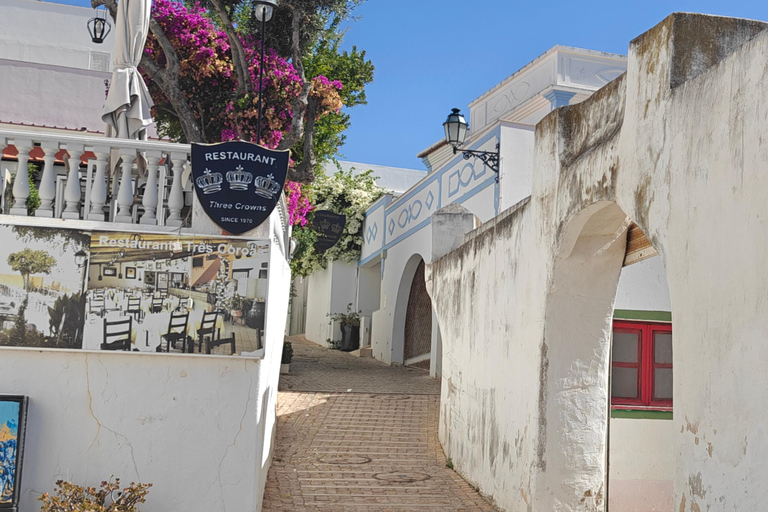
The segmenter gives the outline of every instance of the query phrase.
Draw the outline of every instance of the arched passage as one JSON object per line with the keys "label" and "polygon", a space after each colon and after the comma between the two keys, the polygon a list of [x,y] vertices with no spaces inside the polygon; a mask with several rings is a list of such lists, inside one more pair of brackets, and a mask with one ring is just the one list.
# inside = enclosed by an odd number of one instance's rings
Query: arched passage
{"label": "arched passage", "polygon": [[392,363],[406,364],[430,370],[432,376],[439,375],[440,361],[440,334],[430,297],[427,292],[424,275],[425,259],[421,254],[415,253],[407,260],[400,277],[394,310],[392,329]]}
{"label": "arched passage", "polygon": [[425,262],[421,260],[416,269],[411,283],[405,315],[404,332],[404,345],[403,360],[405,365],[415,366],[429,370],[432,345],[432,323],[433,313],[431,300],[427,292],[425,277]]}
{"label": "arched passage", "polygon": [[570,509],[571,504],[582,503],[584,510],[603,510],[606,493],[606,461],[609,393],[610,345],[613,307],[626,247],[626,233],[630,220],[614,202],[600,202],[585,208],[566,225],[555,261],[553,275],[547,302],[544,337],[541,347],[543,361],[539,398],[539,427],[538,463],[543,479],[537,484],[538,502],[543,510]]}

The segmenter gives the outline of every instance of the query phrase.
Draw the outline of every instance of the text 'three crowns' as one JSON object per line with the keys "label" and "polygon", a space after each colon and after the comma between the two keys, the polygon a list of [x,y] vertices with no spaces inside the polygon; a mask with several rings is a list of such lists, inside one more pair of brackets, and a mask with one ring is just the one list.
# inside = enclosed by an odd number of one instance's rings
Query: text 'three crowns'
{"label": "text 'three crowns'", "polygon": [[236,190],[241,191],[246,190],[253,180],[253,176],[251,173],[244,171],[242,166],[238,166],[235,171],[230,171],[226,173],[226,178],[229,184],[231,190]]}
{"label": "text 'three crowns'", "polygon": [[218,172],[214,173],[210,170],[206,168],[202,176],[198,177],[196,180],[196,185],[202,190],[204,194],[212,194],[221,191],[221,185],[223,181],[222,175]]}
{"label": "text 'three crowns'", "polygon": [[280,184],[274,180],[274,174],[270,174],[266,177],[258,176],[254,182],[256,194],[267,199],[273,199],[280,191]]}

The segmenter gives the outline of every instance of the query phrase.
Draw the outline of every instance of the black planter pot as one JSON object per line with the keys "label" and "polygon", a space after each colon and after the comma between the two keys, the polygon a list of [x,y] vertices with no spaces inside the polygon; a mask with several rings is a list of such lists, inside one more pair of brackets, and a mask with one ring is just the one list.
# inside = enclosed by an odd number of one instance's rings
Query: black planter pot
{"label": "black planter pot", "polygon": [[360,335],[359,326],[341,325],[342,337],[340,349],[343,351],[353,351],[358,349],[360,344]]}

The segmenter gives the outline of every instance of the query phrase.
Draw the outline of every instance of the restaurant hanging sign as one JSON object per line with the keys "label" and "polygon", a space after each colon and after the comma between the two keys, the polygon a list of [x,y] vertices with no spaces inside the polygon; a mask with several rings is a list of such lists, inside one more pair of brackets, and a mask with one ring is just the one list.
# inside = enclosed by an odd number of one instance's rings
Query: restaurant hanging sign
{"label": "restaurant hanging sign", "polygon": [[192,144],[192,173],[195,190],[205,212],[216,224],[229,233],[236,235],[244,233],[258,226],[269,217],[280,197],[286,180],[289,160],[289,151],[274,151],[246,141],[232,141],[215,144]]}
{"label": "restaurant hanging sign", "polygon": [[343,233],[346,221],[346,216],[326,210],[322,210],[314,212],[313,223],[313,227],[317,234],[318,238],[314,245],[315,250],[321,255],[334,246],[340,239]]}

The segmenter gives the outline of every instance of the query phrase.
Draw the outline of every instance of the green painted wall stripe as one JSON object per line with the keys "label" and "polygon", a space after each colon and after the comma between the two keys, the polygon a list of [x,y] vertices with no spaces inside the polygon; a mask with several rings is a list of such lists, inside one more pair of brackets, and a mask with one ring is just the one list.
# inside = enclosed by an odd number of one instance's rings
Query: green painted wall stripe
{"label": "green painted wall stripe", "polygon": [[671,411],[636,410],[629,410],[613,409],[611,412],[611,418],[643,419],[666,420],[673,420],[673,412]]}
{"label": "green painted wall stripe", "polygon": [[658,311],[630,310],[614,309],[614,319],[637,320],[671,322],[671,312]]}

